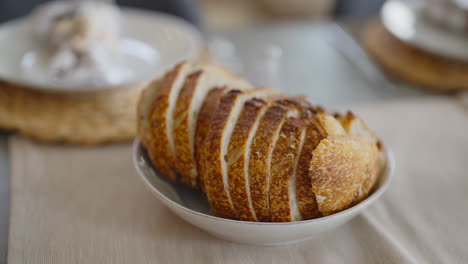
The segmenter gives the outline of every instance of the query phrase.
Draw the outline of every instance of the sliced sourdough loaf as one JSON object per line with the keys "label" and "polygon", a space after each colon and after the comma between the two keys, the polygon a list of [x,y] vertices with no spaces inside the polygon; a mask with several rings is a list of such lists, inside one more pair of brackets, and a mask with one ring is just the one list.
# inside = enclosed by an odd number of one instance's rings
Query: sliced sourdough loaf
{"label": "sliced sourdough loaf", "polygon": [[173,123],[173,114],[176,100],[185,80],[186,76],[196,70],[199,66],[186,63],[182,63],[177,65],[165,75],[162,79],[155,96],[148,111],[149,123],[147,133],[149,141],[147,145],[149,155],[154,164],[161,173],[173,180],[177,180],[177,176],[174,170],[175,164],[175,150],[172,131]]}
{"label": "sliced sourdough loaf", "polygon": [[299,157],[301,153],[305,137],[305,128],[304,121],[296,118],[288,118],[283,125],[280,131],[278,140],[274,148],[271,161],[270,184],[269,195],[271,219],[274,222],[288,222],[301,220],[302,218],[297,207],[296,196],[296,175],[298,167]]}
{"label": "sliced sourdough loaf", "polygon": [[181,181],[189,185],[194,188],[198,188],[197,171],[195,156],[195,139],[197,122],[200,110],[207,95],[211,89],[218,87],[235,87],[240,90],[249,89],[253,87],[246,81],[217,66],[207,65],[203,65],[200,71],[190,74],[186,79],[177,99],[173,118],[174,122],[173,129],[176,160],[176,169],[181,177]]}
{"label": "sliced sourdough loaf", "polygon": [[230,192],[227,171],[228,166],[227,162],[228,146],[237,121],[242,111],[245,102],[253,98],[257,98],[262,99],[278,93],[275,89],[267,88],[251,89],[244,92],[237,90],[228,92],[221,99],[217,110],[211,121],[210,126],[205,142],[205,152],[206,164],[205,185],[207,197],[211,207],[213,214],[222,217],[234,219],[238,217],[234,209],[230,196]]}
{"label": "sliced sourdough loaf", "polygon": [[205,146],[204,148],[206,136],[209,130],[209,126],[214,115],[218,107],[220,100],[224,94],[231,90],[231,89],[223,87],[225,88],[216,88],[211,90],[206,97],[202,107],[201,108],[196,128],[195,145],[195,156],[197,165],[198,173],[198,183],[202,191],[205,192],[205,179],[206,171],[205,167],[206,163]]}
{"label": "sliced sourdough loaf", "polygon": [[265,222],[271,221],[270,206],[269,201],[270,175],[271,161],[274,148],[278,139],[281,128],[286,119],[290,117],[299,117],[300,113],[297,107],[289,103],[285,100],[280,99],[272,104],[267,110],[262,119],[252,142],[251,151],[251,155],[249,161],[249,169],[251,198],[256,217],[258,221]]}
{"label": "sliced sourdough loaf", "polygon": [[259,125],[261,119],[267,108],[270,101],[276,99],[277,95],[272,98],[260,99],[254,98],[246,102],[234,129],[228,148],[227,163],[228,161],[228,175],[231,199],[235,210],[240,220],[251,221],[257,221],[250,196],[250,186],[249,163],[252,142]]}
{"label": "sliced sourdough loaf", "polygon": [[310,169],[312,184],[312,190],[315,194],[319,210],[324,215],[330,215],[343,210],[351,206],[356,198],[359,194],[368,167],[369,157],[370,141],[363,138],[349,135],[343,136],[332,136],[322,140],[317,148],[313,152],[313,157],[310,164]]}

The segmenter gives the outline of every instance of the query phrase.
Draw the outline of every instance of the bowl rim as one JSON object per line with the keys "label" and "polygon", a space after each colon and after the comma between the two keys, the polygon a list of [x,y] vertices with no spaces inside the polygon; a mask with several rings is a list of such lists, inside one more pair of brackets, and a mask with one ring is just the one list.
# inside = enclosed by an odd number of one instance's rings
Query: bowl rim
{"label": "bowl rim", "polygon": [[359,211],[366,207],[379,198],[389,187],[393,178],[395,162],[392,150],[385,143],[383,146],[386,159],[386,165],[382,173],[387,174],[380,187],[359,203],[335,214],[318,218],[291,222],[255,222],[239,220],[228,219],[210,215],[195,211],[177,203],[172,200],[159,191],[153,184],[151,184],[139,166],[137,153],[138,153],[140,147],[142,148],[140,137],[136,137],[133,143],[132,150],[132,158],[134,166],[147,188],[158,196],[158,198],[162,199],[174,206],[190,214],[220,222],[225,222],[237,224],[257,225],[264,226],[278,226],[295,225],[317,223],[327,222],[341,217],[354,211]]}

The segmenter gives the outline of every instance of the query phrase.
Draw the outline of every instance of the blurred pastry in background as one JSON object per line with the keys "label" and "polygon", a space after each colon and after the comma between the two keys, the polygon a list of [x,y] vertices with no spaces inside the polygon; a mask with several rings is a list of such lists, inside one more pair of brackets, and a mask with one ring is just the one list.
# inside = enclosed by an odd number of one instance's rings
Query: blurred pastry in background
{"label": "blurred pastry in background", "polygon": [[119,10],[117,6],[101,1],[54,1],[40,6],[33,11],[32,16],[33,27],[38,40],[46,53],[46,62],[47,72],[51,77],[72,82],[88,82],[117,83],[128,77],[129,73],[122,64],[122,52],[119,45],[120,33],[120,23]]}

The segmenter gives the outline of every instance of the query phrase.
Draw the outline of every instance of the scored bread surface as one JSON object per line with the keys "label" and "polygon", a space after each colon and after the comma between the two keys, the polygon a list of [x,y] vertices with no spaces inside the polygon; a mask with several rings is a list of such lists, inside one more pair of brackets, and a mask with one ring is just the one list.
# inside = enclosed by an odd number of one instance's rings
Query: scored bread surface
{"label": "scored bread surface", "polygon": [[211,122],[213,116],[218,107],[221,97],[231,89],[228,88],[215,88],[210,91],[205,100],[199,114],[199,117],[196,128],[195,147],[195,155],[197,164],[198,174],[198,179],[199,185],[202,191],[205,192],[205,186],[204,181],[206,173],[206,168],[205,170],[206,163],[205,146],[205,142],[206,136],[209,130],[209,126]]}
{"label": "scored bread surface", "polygon": [[294,118],[288,118],[283,125],[280,131],[279,137],[273,151],[271,163],[270,188],[269,192],[271,220],[274,222],[288,222],[301,220],[296,201],[296,179],[297,167],[305,136],[305,126],[302,120]]}
{"label": "scored bread surface", "polygon": [[206,140],[205,152],[206,160],[205,187],[208,200],[213,214],[221,217],[230,218],[238,218],[233,206],[230,196],[229,189],[229,185],[227,173],[227,161],[226,161],[229,142],[236,123],[246,101],[252,98],[264,98],[277,93],[275,89],[268,88],[248,90],[244,92],[237,90],[228,92],[221,99],[217,110],[212,119]]}
{"label": "scored bread surface", "polygon": [[271,221],[269,201],[270,173],[271,160],[274,147],[279,136],[280,129],[285,121],[288,117],[299,117],[299,112],[296,106],[285,104],[283,100],[278,100],[269,107],[263,116],[253,140],[251,148],[251,155],[249,161],[250,189],[252,202],[256,216],[258,221],[265,222]]}
{"label": "scored bread surface", "polygon": [[207,95],[211,89],[222,86],[233,87],[240,90],[251,88],[251,85],[242,79],[229,73],[222,68],[215,66],[207,65],[203,65],[200,70],[189,75],[186,79],[177,99],[173,118],[174,122],[173,130],[176,159],[176,169],[181,177],[181,181],[189,185],[194,188],[198,188],[197,169],[195,157],[195,139],[197,122],[200,110]]}
{"label": "scored bread surface", "polygon": [[259,123],[268,105],[267,101],[255,98],[246,102],[234,129],[233,134],[229,143],[227,160],[228,164],[228,175],[231,199],[235,210],[240,220],[251,221],[257,221],[250,196],[249,175],[248,164],[251,153],[251,144],[254,136],[258,128]]}

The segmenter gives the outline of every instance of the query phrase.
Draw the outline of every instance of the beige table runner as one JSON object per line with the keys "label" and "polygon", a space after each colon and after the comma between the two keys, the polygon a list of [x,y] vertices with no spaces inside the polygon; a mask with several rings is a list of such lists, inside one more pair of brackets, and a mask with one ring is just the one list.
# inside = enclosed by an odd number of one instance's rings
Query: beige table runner
{"label": "beige table runner", "polygon": [[357,110],[394,150],[397,164],[395,179],[387,193],[375,204],[349,223],[314,240],[284,247],[258,247],[236,244],[219,240],[184,222],[164,208],[145,188],[132,168],[130,145],[116,145],[93,148],[42,145],[15,136],[11,141],[12,162],[11,219],[8,258],[10,264],[23,263],[468,263],[468,112],[460,105],[444,99],[426,99],[421,101],[411,101],[361,107]]}

